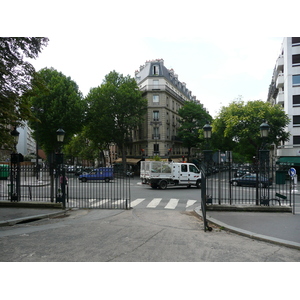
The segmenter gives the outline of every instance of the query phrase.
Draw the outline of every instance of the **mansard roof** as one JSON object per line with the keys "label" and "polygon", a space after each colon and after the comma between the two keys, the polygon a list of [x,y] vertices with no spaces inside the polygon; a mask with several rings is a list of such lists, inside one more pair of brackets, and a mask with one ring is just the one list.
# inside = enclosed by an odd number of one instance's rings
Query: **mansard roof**
{"label": "mansard roof", "polygon": [[193,100],[192,93],[192,92],[187,89],[185,83],[178,80],[178,75],[176,74],[175,73],[173,69],[167,69],[164,65],[164,60],[162,59],[158,59],[154,60],[146,61],[146,62],[144,66],[140,66],[140,70],[135,72],[136,78],[138,84],[147,78],[151,77],[155,78],[156,77],[163,77],[173,85],[174,87],[188,98],[192,100]]}

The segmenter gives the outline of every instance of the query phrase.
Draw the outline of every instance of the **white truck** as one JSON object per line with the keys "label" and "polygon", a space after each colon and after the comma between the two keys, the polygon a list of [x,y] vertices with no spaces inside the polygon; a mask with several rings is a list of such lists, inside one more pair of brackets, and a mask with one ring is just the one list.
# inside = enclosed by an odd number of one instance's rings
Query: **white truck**
{"label": "white truck", "polygon": [[194,164],[190,163],[180,163],[160,161],[141,161],[141,165],[140,176],[143,184],[148,184],[154,189],[159,188],[164,190],[169,186],[185,186],[189,187],[194,184],[197,188],[201,188],[201,172]]}

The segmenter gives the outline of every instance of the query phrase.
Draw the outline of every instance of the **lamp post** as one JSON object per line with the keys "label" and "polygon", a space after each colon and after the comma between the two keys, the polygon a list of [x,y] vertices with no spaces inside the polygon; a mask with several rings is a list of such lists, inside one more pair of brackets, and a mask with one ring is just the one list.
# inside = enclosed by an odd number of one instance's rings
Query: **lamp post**
{"label": "lamp post", "polygon": [[11,132],[12,137],[13,136],[14,141],[14,145],[13,152],[11,155],[11,164],[10,185],[10,191],[11,201],[20,201],[20,155],[17,151],[17,146],[19,138],[19,134],[21,134],[16,130],[16,126]]}
{"label": "lamp post", "polygon": [[208,149],[203,150],[204,156],[204,160],[205,164],[206,174],[208,174],[210,166],[210,164],[212,160],[212,150],[209,150],[209,140],[211,139],[212,133],[212,127],[209,123],[205,124],[203,128],[204,132],[204,136],[206,143],[205,149],[206,148]]}
{"label": "lamp post", "polygon": [[[257,190],[258,188],[259,181],[265,179],[267,182],[267,186],[266,184],[267,190],[267,194],[261,195],[260,194],[260,198],[265,198],[269,199],[269,184],[268,186],[269,180],[269,170],[270,172],[269,163],[269,152],[271,152],[267,149],[264,148],[266,148],[267,140],[270,128],[270,126],[264,121],[260,126],[260,134],[262,139],[262,143],[261,147],[259,151],[259,179],[257,175]],[[256,202],[257,206],[258,204],[258,196]]]}
{"label": "lamp post", "polygon": [[63,165],[63,153],[61,153],[61,149],[63,141],[64,141],[65,132],[63,129],[59,129],[56,131],[57,137],[57,142],[59,143],[58,152],[56,155],[56,159],[57,173],[56,171],[57,177],[57,189],[56,187],[57,193],[56,198],[56,202],[60,202],[62,203],[64,208],[65,208],[65,198],[66,192],[65,187],[66,189],[66,184],[65,169]]}
{"label": "lamp post", "polygon": [[[38,151],[39,147],[38,144],[38,140],[36,136],[36,178],[38,182],[39,178],[39,171],[40,169],[38,161]],[[42,108],[37,108],[33,106],[31,107],[31,111],[36,113],[37,114],[41,113],[41,115],[44,111],[44,109]]]}
{"label": "lamp post", "polygon": [[[206,204],[208,200],[212,201],[211,197],[207,193],[206,177],[209,173],[210,168],[210,164],[212,160],[212,150],[205,149],[203,152],[204,158],[203,156],[204,164],[204,165],[202,169],[201,180],[201,208],[204,225],[204,230],[206,233],[206,229],[210,231],[212,230],[212,228],[208,226],[206,218]],[[205,124],[203,128],[204,132],[204,137],[206,141],[206,144],[205,148],[209,148],[209,141],[212,135],[212,127],[209,123]]]}

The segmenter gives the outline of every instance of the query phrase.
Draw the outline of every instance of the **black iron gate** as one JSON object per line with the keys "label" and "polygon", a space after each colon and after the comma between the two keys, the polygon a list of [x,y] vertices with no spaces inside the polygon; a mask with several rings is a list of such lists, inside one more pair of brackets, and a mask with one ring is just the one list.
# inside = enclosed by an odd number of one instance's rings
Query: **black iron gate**
{"label": "black iron gate", "polygon": [[205,191],[203,191],[207,204],[226,205],[281,205],[292,206],[296,188],[294,178],[290,177],[288,173],[292,166],[287,164],[285,165],[279,165],[275,163],[270,163],[265,160],[256,161],[252,164],[240,164],[232,162],[230,159],[219,163],[214,162],[211,151],[207,151],[204,155],[202,167],[202,171],[205,175]]}
{"label": "black iron gate", "polygon": [[79,181],[79,176],[74,173],[69,173],[64,169],[56,169],[51,172],[49,168],[42,168],[38,169],[34,165],[22,166],[18,169],[19,183],[19,199],[15,200],[10,181],[10,176],[0,179],[0,200],[12,201],[47,202],[63,202],[67,208],[85,208],[120,209],[129,209],[131,204],[130,185],[130,177],[122,172],[113,172],[113,178],[104,180],[88,180],[85,182]]}

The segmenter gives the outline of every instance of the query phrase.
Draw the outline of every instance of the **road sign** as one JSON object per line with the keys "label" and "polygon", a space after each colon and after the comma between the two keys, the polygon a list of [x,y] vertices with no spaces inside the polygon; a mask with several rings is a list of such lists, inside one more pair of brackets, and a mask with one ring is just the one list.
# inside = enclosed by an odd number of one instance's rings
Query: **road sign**
{"label": "road sign", "polygon": [[291,168],[288,170],[288,174],[292,177],[294,177],[296,174],[296,169],[295,168]]}

